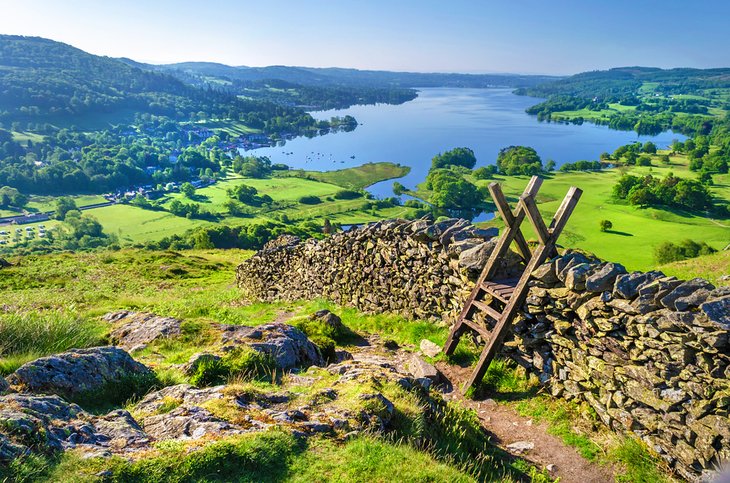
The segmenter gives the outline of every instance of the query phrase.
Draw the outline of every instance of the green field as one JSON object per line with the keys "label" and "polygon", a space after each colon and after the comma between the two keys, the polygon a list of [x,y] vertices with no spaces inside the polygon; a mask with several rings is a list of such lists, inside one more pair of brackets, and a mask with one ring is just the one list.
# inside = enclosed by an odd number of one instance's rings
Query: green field
{"label": "green field", "polygon": [[[583,195],[560,240],[562,246],[584,249],[604,259],[623,263],[629,270],[648,270],[654,268],[654,247],[665,241],[678,242],[687,239],[705,242],[719,250],[730,244],[730,220],[717,220],[689,213],[651,208],[639,208],[612,200],[612,188],[621,174],[619,168],[598,172],[553,173],[543,184],[537,200],[547,222],[553,215],[570,186],[577,186],[583,190]],[[672,165],[668,167],[658,166],[655,158],[653,167],[633,168],[629,171],[633,174],[646,174],[650,172],[655,176],[663,177],[671,171],[677,176],[692,177],[697,175],[688,170],[683,157],[672,157]],[[497,177],[505,193],[514,204],[527,183],[529,177]],[[730,201],[730,175],[715,175],[712,192],[720,200]],[[614,228],[608,232],[600,232],[599,221],[604,219],[610,220]],[[528,238],[535,238],[530,227],[526,224]],[[497,226],[500,222],[491,222]]]}
{"label": "green field", "polygon": [[365,188],[380,181],[399,178],[404,176],[410,172],[410,167],[400,165],[386,162],[368,163],[357,167],[338,170],[321,172],[317,171],[301,171],[297,170],[281,172],[280,176],[292,176],[303,177],[351,189],[358,189]]}

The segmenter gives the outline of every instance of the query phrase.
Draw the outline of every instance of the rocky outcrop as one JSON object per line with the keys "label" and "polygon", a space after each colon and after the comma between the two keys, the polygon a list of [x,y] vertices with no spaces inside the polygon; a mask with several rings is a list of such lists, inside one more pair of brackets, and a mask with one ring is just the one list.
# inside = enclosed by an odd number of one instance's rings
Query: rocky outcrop
{"label": "rocky outcrop", "polygon": [[271,323],[253,327],[237,325],[229,325],[221,324],[217,326],[221,331],[220,340],[223,352],[228,352],[240,346],[244,345],[270,356],[274,359],[277,367],[287,370],[297,367],[307,367],[313,365],[322,366],[324,362],[317,348],[302,331],[292,326],[281,323]]}
{"label": "rocky outcrop", "polygon": [[181,332],[181,320],[170,317],[162,317],[149,313],[142,313],[127,311],[120,311],[107,314],[102,319],[114,324],[114,328],[110,334],[112,343],[129,351],[143,347],[156,340],[178,336]]}
{"label": "rocky outcrop", "polygon": [[127,411],[117,410],[105,416],[97,417],[83,411],[79,406],[69,403],[55,395],[8,394],[0,397],[0,463],[7,462],[32,451],[49,454],[72,448],[79,448],[90,454],[121,454],[145,447],[149,444],[150,440]]}
{"label": "rocky outcrop", "polygon": [[[435,223],[427,218],[415,221],[393,220],[376,223],[318,240],[300,241],[297,237],[284,236],[267,244],[261,251],[239,266],[237,273],[238,285],[249,298],[260,300],[287,300],[322,297],[369,312],[393,312],[414,318],[441,318],[443,314],[452,314],[459,311],[459,302],[468,292],[467,281],[481,270],[493,248],[494,229],[480,230],[464,220],[451,219]],[[501,261],[503,272],[513,271],[519,260],[511,256]]]}
{"label": "rocky outcrop", "polygon": [[[702,472],[730,459],[730,287],[716,288],[703,279],[683,281],[657,271],[628,273],[620,264],[605,262],[572,251],[537,268],[521,317],[515,321],[512,338],[508,338],[502,352],[538,375],[554,395],[586,402],[607,426],[637,435],[688,479],[699,479]],[[394,220],[379,223],[317,241],[302,242],[291,238],[275,241],[238,267],[238,283],[246,297],[265,300],[322,297],[373,312],[395,311],[410,317],[453,320],[473,286],[473,274],[483,266],[493,243],[477,237],[473,227],[453,219],[441,224],[423,220],[412,222]],[[513,257],[501,262],[502,275],[519,267]]]}
{"label": "rocky outcrop", "polygon": [[38,359],[24,364],[7,378],[8,382],[18,390],[38,393],[57,394],[72,399],[83,397],[108,388],[112,385],[124,382],[134,378],[153,378],[153,373],[145,366],[137,362],[125,351],[116,347],[98,347],[86,349],[76,349],[67,352]]}

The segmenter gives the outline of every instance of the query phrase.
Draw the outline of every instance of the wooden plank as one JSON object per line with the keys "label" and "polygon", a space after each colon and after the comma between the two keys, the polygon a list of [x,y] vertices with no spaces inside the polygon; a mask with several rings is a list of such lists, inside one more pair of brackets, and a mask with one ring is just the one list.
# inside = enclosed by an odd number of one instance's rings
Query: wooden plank
{"label": "wooden plank", "polygon": [[492,333],[485,327],[483,327],[477,323],[473,321],[467,319],[463,322],[467,327],[473,330],[483,337],[485,341],[491,339]]}
{"label": "wooden plank", "polygon": [[548,239],[550,235],[534,200],[532,197],[523,197],[520,198],[519,204],[524,208],[527,213],[527,218],[530,222],[539,239],[541,245],[548,245]]}
{"label": "wooden plank", "polygon": [[500,300],[501,302],[506,303],[508,302],[508,298],[502,295],[495,290],[493,290],[491,286],[489,286],[487,281],[486,283],[482,285],[483,290],[489,294],[489,295],[494,297]]}
{"label": "wooden plank", "polygon": [[[498,183],[494,182],[489,184],[489,190],[498,211],[506,226],[513,226],[515,222],[515,218]],[[521,231],[519,231],[515,236],[514,240],[520,254],[525,262],[531,258],[531,252],[526,240]]]}
{"label": "wooden plank", "polygon": [[487,304],[481,301],[475,300],[473,303],[478,309],[485,313],[495,321],[499,321],[502,315],[501,313]]}

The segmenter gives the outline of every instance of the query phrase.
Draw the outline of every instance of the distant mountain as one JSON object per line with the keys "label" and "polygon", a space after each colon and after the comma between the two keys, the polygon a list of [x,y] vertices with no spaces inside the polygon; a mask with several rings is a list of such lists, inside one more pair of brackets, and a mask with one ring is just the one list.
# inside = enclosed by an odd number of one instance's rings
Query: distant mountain
{"label": "distant mountain", "polygon": [[42,38],[0,35],[0,121],[57,122],[64,124],[96,120],[101,115],[125,121],[137,113],[148,113],[173,117],[185,117],[194,112],[221,112],[241,102],[227,93],[207,91],[195,88],[171,75],[146,68],[144,64],[93,55],[66,44]]}
{"label": "distant mountain", "polygon": [[587,72],[522,89],[520,93],[537,97],[568,96],[583,98],[598,98],[611,101],[638,95],[639,89],[646,84],[651,83],[650,90],[665,94],[674,94],[695,92],[703,89],[720,88],[730,88],[730,68],[701,69],[683,68],[665,69],[646,67],[621,67],[608,70]]}
{"label": "distant mountain", "polygon": [[234,81],[257,82],[275,79],[306,86],[323,86],[374,87],[395,87],[404,88],[427,87],[472,87],[477,88],[501,86],[506,87],[530,87],[541,83],[560,79],[560,77],[550,76],[507,74],[474,74],[397,72],[364,70],[341,68],[321,68],[278,66],[260,67],[249,67],[243,66],[235,67],[222,64],[199,62],[186,62],[175,64],[153,66],[155,69],[171,73],[175,75],[214,77]]}

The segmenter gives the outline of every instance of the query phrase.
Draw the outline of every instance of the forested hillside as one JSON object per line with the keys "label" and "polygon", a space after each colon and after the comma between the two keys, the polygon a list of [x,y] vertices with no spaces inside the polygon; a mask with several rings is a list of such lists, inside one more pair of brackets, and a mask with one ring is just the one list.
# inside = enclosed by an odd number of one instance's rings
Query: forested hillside
{"label": "forested hillside", "polygon": [[132,121],[135,114],[145,113],[187,120],[194,117],[221,116],[247,119],[253,111],[269,118],[289,114],[279,106],[237,98],[221,90],[195,88],[167,74],[141,69],[115,59],[92,55],[66,44],[40,38],[1,35],[0,43],[0,121],[9,125],[14,122],[24,129],[29,121],[33,130],[39,130],[37,124],[49,123],[67,126],[77,123],[104,128],[104,121]]}
{"label": "forested hillside", "polygon": [[714,120],[724,117],[730,109],[730,68],[698,69],[680,68],[667,70],[644,67],[624,67],[601,71],[585,72],[563,79],[516,90],[518,94],[547,98],[547,100],[527,109],[528,113],[537,115],[540,120],[568,121],[579,124],[586,121],[607,125],[613,129],[634,130],[641,134],[653,134],[670,129],[689,135],[710,133]]}

